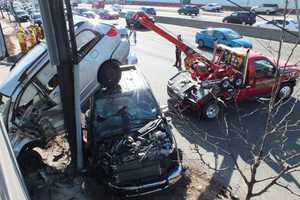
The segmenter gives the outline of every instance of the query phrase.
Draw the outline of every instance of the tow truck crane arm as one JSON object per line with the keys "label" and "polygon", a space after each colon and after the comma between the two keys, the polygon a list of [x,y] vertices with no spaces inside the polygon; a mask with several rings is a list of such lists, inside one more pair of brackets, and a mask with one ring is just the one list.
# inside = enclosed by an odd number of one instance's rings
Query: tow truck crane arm
{"label": "tow truck crane arm", "polygon": [[178,48],[184,52],[186,56],[185,61],[185,66],[187,70],[191,69],[194,63],[201,62],[208,66],[212,65],[211,64],[211,61],[197,52],[193,49],[181,41],[158,26],[153,23],[149,18],[148,15],[143,12],[137,12],[133,17],[133,19],[137,21],[147,28],[155,32],[170,42],[176,45],[177,47]]}

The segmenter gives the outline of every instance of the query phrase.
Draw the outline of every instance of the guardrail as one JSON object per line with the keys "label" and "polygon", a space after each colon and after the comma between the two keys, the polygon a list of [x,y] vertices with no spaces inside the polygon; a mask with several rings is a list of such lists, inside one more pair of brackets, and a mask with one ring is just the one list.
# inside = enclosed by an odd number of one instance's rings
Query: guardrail
{"label": "guardrail", "polygon": [[[162,23],[181,26],[203,29],[211,27],[218,28],[222,27],[225,28],[230,28],[236,31],[245,36],[253,37],[258,38],[269,40],[279,41],[281,37],[281,30],[262,28],[242,25],[236,24],[225,23],[215,22],[204,21],[191,19],[177,18],[174,17],[156,16],[157,22]],[[286,32],[284,38],[284,42],[295,43],[300,42],[300,38],[296,36],[297,35],[299,35],[298,32],[293,32],[296,35],[292,35],[292,34]]]}

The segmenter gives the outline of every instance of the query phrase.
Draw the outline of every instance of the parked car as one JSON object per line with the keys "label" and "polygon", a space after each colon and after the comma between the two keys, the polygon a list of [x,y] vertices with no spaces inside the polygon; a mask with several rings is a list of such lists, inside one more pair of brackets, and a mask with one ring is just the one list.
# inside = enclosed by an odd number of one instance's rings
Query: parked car
{"label": "parked car", "polygon": [[242,24],[247,25],[245,24],[253,25],[256,21],[256,14],[254,12],[248,11],[236,11],[238,12],[234,12],[230,15],[223,18],[223,22],[226,23],[231,23]]}
{"label": "parked car", "polygon": [[[128,11],[125,15],[126,24],[129,28],[132,25],[137,28],[144,28],[144,26],[138,21],[133,18],[137,12],[135,11]],[[150,20],[154,23],[155,23],[155,19],[154,16],[148,16]]]}
{"label": "parked car", "polygon": [[[43,40],[21,58],[11,69],[11,71],[6,79],[0,86],[0,100],[1,105],[0,114],[4,119],[6,128],[9,133],[13,148],[16,156],[23,155],[24,151],[30,150],[29,147],[33,148],[40,144],[42,149],[50,139],[58,135],[65,133],[64,125],[63,112],[60,97],[59,81],[56,67],[49,62],[49,57],[46,44]],[[121,77],[120,65],[128,63],[130,50],[129,40],[122,39],[117,28],[111,25],[103,24],[94,24],[87,22],[80,22],[75,25],[75,30],[77,45],[77,49],[79,61],[74,67],[79,69],[80,83],[79,82],[81,104],[83,105],[94,92],[101,86],[107,85],[109,87],[117,84]]]}
{"label": "parked car", "polygon": [[177,11],[180,16],[182,14],[187,15],[196,15],[196,17],[199,13],[199,8],[196,6],[195,6],[188,5],[184,6],[178,9]]}
{"label": "parked car", "polygon": [[252,48],[252,44],[250,40],[243,38],[240,34],[233,30],[228,28],[210,28],[202,31],[197,32],[196,35],[195,40],[198,45],[201,49],[203,47],[214,48],[214,43],[223,44],[233,47],[239,47]]}
{"label": "parked car", "polygon": [[31,15],[31,19],[32,23],[37,24],[42,24],[42,18],[40,13],[36,12]]}
{"label": "parked car", "polygon": [[101,19],[110,19],[108,20],[115,19],[119,19],[120,16],[119,13],[116,12],[111,10],[102,9],[98,11],[98,14]]}
{"label": "parked car", "polygon": [[116,12],[120,13],[122,10],[121,6],[118,4],[113,4],[112,6],[112,10]]}
{"label": "parked car", "polygon": [[222,10],[222,5],[221,5],[217,3],[209,3],[209,4],[202,6],[201,9],[207,11],[217,11],[218,12]]}
{"label": "parked car", "polygon": [[181,157],[168,121],[161,110],[152,92],[143,75],[137,70],[135,66],[125,66],[122,70],[122,78],[117,87],[110,89],[99,89],[90,99],[91,104],[85,121],[89,122],[87,137],[87,149],[89,157],[90,165],[95,173],[97,178],[119,194],[129,197],[138,196],[155,192],[168,188],[177,182],[181,177],[183,171],[181,161]]}
{"label": "parked car", "polygon": [[92,11],[85,11],[87,12],[83,12],[82,11],[81,16],[86,17],[92,19],[96,19],[98,17],[96,13]]}
{"label": "parked car", "polygon": [[279,11],[279,8],[278,4],[260,4],[262,5],[252,7],[251,10],[252,11],[253,11],[257,13],[264,13],[268,15],[271,14],[273,14]]}
{"label": "parked car", "polygon": [[14,16],[17,22],[25,22],[30,21],[30,17],[26,11],[22,10],[16,10],[15,12],[15,16]]}
{"label": "parked car", "polygon": [[285,27],[287,30],[294,31],[298,31],[299,29],[298,30],[299,25],[297,21],[293,19],[288,18],[285,20],[282,18],[278,18],[267,22],[260,22],[255,24],[256,27],[267,28],[278,29],[283,28],[285,21]]}
{"label": "parked car", "polygon": [[154,8],[148,7],[141,7],[141,10],[145,12],[147,14],[151,16],[156,16],[156,10]]}

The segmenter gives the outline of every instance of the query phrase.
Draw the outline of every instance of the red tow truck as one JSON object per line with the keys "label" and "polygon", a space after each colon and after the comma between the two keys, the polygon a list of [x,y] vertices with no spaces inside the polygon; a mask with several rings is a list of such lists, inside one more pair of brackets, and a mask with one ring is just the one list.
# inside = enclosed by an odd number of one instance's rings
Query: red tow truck
{"label": "red tow truck", "polygon": [[232,102],[240,102],[248,99],[271,95],[275,84],[277,74],[279,75],[280,87],[278,95],[278,99],[286,100],[292,95],[294,87],[300,75],[300,71],[297,66],[281,61],[277,65],[275,59],[269,58],[258,52],[250,49],[242,48],[233,48],[223,45],[215,45],[212,61],[208,59],[171,35],[150,21],[144,13],[137,13],[134,18],[150,30],[152,30],[174,44],[186,54],[185,63],[186,71],[180,72],[170,79],[167,86],[168,95],[172,98],[176,99],[179,107],[183,110],[187,109],[191,109],[200,113],[202,117],[211,119],[217,117],[219,113],[221,105],[227,105]]}

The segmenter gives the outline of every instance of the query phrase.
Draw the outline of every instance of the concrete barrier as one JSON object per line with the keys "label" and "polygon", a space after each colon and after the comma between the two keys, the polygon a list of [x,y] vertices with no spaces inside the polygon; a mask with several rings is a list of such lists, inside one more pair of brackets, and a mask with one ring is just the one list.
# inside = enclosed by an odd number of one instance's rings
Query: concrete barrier
{"label": "concrete barrier", "polygon": [[[279,30],[269,29],[243,25],[226,23],[214,22],[205,21],[190,19],[179,18],[171,17],[157,16],[157,22],[167,24],[182,26],[191,27],[196,28],[203,29],[211,27],[218,28],[222,27],[226,28],[230,28],[238,32],[242,35],[252,37],[264,39],[269,40],[279,41],[281,37],[281,31]],[[291,34],[286,32],[285,34],[284,41],[287,42],[291,43],[295,43],[299,42],[300,38],[298,36],[298,32],[294,32],[293,31],[294,35]]]}

